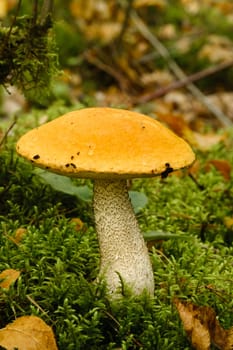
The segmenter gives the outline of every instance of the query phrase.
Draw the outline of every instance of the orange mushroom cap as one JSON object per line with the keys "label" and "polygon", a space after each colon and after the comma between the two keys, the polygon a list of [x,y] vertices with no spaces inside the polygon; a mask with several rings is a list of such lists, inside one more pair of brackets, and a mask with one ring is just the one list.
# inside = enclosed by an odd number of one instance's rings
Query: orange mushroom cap
{"label": "orange mushroom cap", "polygon": [[149,177],[161,174],[165,175],[171,171],[186,167],[193,163],[195,156],[190,146],[183,140],[159,122],[149,117],[139,113],[121,109],[96,107],[98,108],[87,108],[70,112],[28,132],[19,139],[16,148],[18,153],[38,166],[60,174],[83,178],[113,178],[126,178]]}

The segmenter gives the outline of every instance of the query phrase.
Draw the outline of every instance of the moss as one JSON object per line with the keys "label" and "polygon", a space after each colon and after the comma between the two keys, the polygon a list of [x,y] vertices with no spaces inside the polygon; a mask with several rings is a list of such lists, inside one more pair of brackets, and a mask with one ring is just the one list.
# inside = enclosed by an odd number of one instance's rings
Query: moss
{"label": "moss", "polygon": [[[173,302],[174,297],[190,300],[199,305],[207,305],[214,308],[223,327],[228,328],[233,325],[233,316],[232,241],[226,240],[227,229],[223,222],[223,217],[231,215],[232,191],[232,178],[227,182],[214,167],[207,171],[205,165],[208,159],[218,158],[232,161],[232,145],[218,145],[208,153],[199,153],[200,169],[195,176],[199,186],[185,173],[181,176],[172,175],[165,179],[136,180],[133,184],[133,189],[143,191],[148,197],[149,201],[147,207],[137,215],[143,231],[156,230],[179,234],[186,232],[186,239],[171,239],[154,243],[151,252],[156,287],[154,299],[125,297],[122,301],[110,304],[106,296],[104,283],[97,285],[93,283],[99,270],[99,256],[98,245],[92,218],[92,207],[87,203],[62,193],[57,192],[47,185],[34,173],[31,165],[17,157],[13,148],[14,140],[9,141],[7,146],[0,154],[1,173],[0,178],[0,271],[10,267],[22,271],[19,280],[0,295],[1,313],[1,328],[16,317],[32,314],[38,315],[54,328],[59,350],[94,349],[190,349],[190,344],[184,332]],[[22,227],[27,230],[20,243],[16,244],[12,239],[17,229]],[[79,217],[85,224],[81,231],[77,231],[71,221],[71,217]]]}
{"label": "moss", "polygon": [[6,87],[12,85],[17,86],[24,94],[28,100],[43,104],[51,93],[51,87],[52,79],[58,75],[58,58],[56,45],[52,29],[53,24],[49,14],[42,23],[31,16],[25,16],[19,17],[15,17],[11,25],[1,27],[0,32],[1,45],[0,46],[0,84]]}

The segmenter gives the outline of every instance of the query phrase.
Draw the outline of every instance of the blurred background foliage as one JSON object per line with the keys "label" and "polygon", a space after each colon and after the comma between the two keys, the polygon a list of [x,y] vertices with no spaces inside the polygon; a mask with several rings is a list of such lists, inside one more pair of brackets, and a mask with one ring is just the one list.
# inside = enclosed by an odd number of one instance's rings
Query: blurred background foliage
{"label": "blurred background foliage", "polygon": [[[14,0],[8,1],[2,0],[0,12],[2,23],[0,30],[1,39],[0,56],[1,71],[0,82],[4,85],[15,84],[25,93],[28,98],[46,105],[52,100],[43,100],[44,95],[48,95],[49,81],[58,74],[60,85],[54,84],[49,97],[67,93],[69,99],[84,99],[100,90],[109,90],[109,96],[114,89],[114,94],[123,93],[131,103],[135,104],[138,96],[171,83],[176,79],[169,69],[167,60],[162,57],[156,46],[158,42],[168,50],[170,58],[180,66],[187,76],[211,66],[216,66],[226,61],[233,60],[233,2],[225,0],[220,1],[208,0],[204,1],[196,0],[91,0],[70,0],[65,3],[61,0],[49,1],[35,0],[31,2]],[[198,86],[208,93],[224,90],[232,90],[233,68],[229,67],[198,81]],[[69,86],[68,92],[64,85]],[[141,23],[145,25],[144,32]]]}

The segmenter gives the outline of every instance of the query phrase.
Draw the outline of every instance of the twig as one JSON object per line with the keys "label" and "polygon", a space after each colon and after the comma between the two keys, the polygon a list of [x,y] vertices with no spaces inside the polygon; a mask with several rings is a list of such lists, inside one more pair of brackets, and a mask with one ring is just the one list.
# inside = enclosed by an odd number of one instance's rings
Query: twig
{"label": "twig", "polygon": [[12,122],[8,128],[0,141],[0,146],[1,148],[3,144],[6,140],[8,135],[16,123],[17,119],[18,118],[14,118],[13,122]]}
{"label": "twig", "polygon": [[36,24],[38,15],[38,0],[34,0],[33,6],[33,10],[32,23],[33,28]]}
{"label": "twig", "polygon": [[48,316],[48,311],[46,311],[33,299],[30,295],[26,295],[27,299],[39,310],[42,314]]}
{"label": "twig", "polygon": [[[139,31],[150,43],[164,59],[175,76],[180,80],[187,79],[187,77],[183,71],[171,57],[167,49],[147,27],[137,14],[136,11],[131,11],[131,16],[136,26]],[[187,85],[187,89],[198,99],[199,99],[206,108],[226,127],[232,126],[233,124],[229,118],[216,106],[209,102],[205,95],[193,84],[191,82]]]}
{"label": "twig", "polygon": [[116,46],[119,50],[119,46],[121,49],[121,43],[122,45],[123,38],[127,29],[131,13],[131,12],[133,8],[133,4],[134,0],[129,0],[127,1],[126,2],[127,6],[125,12],[125,14],[123,22],[120,33],[116,39]]}
{"label": "twig", "polygon": [[168,85],[164,87],[160,88],[155,91],[151,93],[149,93],[137,99],[137,104],[140,103],[144,103],[149,101],[163,96],[169,92],[173,90],[181,88],[193,82],[197,81],[206,77],[214,74],[220,71],[228,68],[232,66],[233,66],[233,60],[229,60],[219,64],[218,66],[211,67],[198,72],[188,76],[181,80],[175,81]]}
{"label": "twig", "polygon": [[42,5],[40,19],[40,23],[41,25],[45,24],[47,18],[52,15],[54,6],[54,0],[44,0],[43,4]]}
{"label": "twig", "polygon": [[7,34],[3,40],[0,47],[0,55],[2,55],[2,54],[5,50],[5,49],[8,44],[9,39],[16,22],[18,14],[19,14],[20,9],[22,1],[23,0],[19,0],[17,6],[16,11],[11,24],[9,30]]}
{"label": "twig", "polygon": [[115,69],[111,67],[105,63],[101,61],[99,57],[93,55],[92,51],[88,50],[83,54],[83,55],[86,60],[87,58],[87,61],[95,66],[101,70],[105,72],[111,76],[117,81],[118,81],[120,86],[123,91],[127,91],[128,89],[128,85],[127,81],[121,73]]}
{"label": "twig", "polygon": [[[120,324],[114,316],[109,312],[105,310],[102,311],[116,324],[117,328],[115,328],[113,329],[117,332],[119,332]],[[139,347],[141,348],[142,344],[137,339],[133,337],[132,339],[134,343],[135,344]]]}

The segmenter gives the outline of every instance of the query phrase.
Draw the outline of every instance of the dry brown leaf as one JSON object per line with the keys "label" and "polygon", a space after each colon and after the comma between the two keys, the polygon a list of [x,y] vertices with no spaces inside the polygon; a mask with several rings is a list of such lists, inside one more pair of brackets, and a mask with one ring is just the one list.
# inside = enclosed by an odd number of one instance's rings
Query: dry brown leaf
{"label": "dry brown leaf", "polygon": [[175,25],[171,23],[161,25],[158,31],[158,37],[163,40],[174,40],[177,36],[177,30]]}
{"label": "dry brown leaf", "polygon": [[225,180],[229,181],[231,177],[231,171],[232,167],[230,163],[226,160],[213,159],[208,161],[205,167],[205,168],[208,172],[211,168],[211,166],[213,166],[221,173]]}
{"label": "dry brown leaf", "polygon": [[208,43],[205,44],[202,48],[199,53],[199,57],[202,59],[208,59],[210,62],[217,63],[233,59],[233,48],[232,41],[226,37],[225,36],[215,35],[210,35],[208,38]]}
{"label": "dry brown leaf", "polygon": [[165,122],[169,127],[171,129],[178,135],[181,137],[188,139],[191,144],[192,142],[193,138],[194,139],[193,135],[193,131],[191,130],[189,126],[181,115],[175,114],[177,115],[171,114],[167,114],[157,113],[159,120]]}
{"label": "dry brown leaf", "polygon": [[173,79],[172,80],[172,76],[168,71],[156,69],[156,70],[152,72],[148,72],[142,73],[142,74],[139,78],[141,82],[143,85],[144,86],[153,85],[154,90],[156,87],[158,88],[162,86],[165,86],[172,83]]}
{"label": "dry brown leaf", "polygon": [[200,320],[198,318],[198,309],[195,310],[195,306],[193,304],[189,303],[182,303],[178,300],[175,300],[175,304],[179,313],[181,319],[183,323],[183,326],[186,332],[189,337],[194,348],[198,350],[208,350],[210,346],[211,342],[210,341],[210,335],[208,331],[205,327],[205,326],[201,324]]}
{"label": "dry brown leaf", "polygon": [[174,302],[178,311],[183,324],[184,328],[186,332],[189,337],[193,347],[197,350],[209,350],[212,343],[216,346],[221,350],[229,350],[233,349],[233,328],[226,330],[222,328],[219,322],[216,317],[215,311],[211,308],[206,306],[199,306],[195,305],[190,302],[182,302],[175,298]]}
{"label": "dry brown leaf", "polygon": [[233,327],[232,327],[228,330],[228,334],[225,345],[224,350],[232,350],[233,348]]}
{"label": "dry brown leaf", "polygon": [[70,3],[70,11],[73,16],[78,19],[80,18],[83,21],[90,20],[94,18],[96,19],[103,18],[101,19],[106,18],[105,19],[110,17],[110,8],[108,4],[102,0],[72,0]]}
{"label": "dry brown leaf", "polygon": [[95,40],[99,39],[103,43],[107,44],[114,40],[119,34],[121,29],[121,24],[116,22],[110,21],[103,22],[101,21],[96,21],[91,24],[86,25],[81,29],[83,29],[85,33],[85,37],[89,40]]}
{"label": "dry brown leaf", "polygon": [[12,269],[6,269],[0,273],[0,288],[9,289],[10,285],[14,283],[19,277],[20,276],[20,272],[16,270]]}
{"label": "dry brown leaf", "polygon": [[83,32],[85,34],[85,38],[89,40],[101,40],[101,42],[107,44],[114,40],[119,34],[121,30],[122,26],[123,11],[118,10],[115,18],[113,15],[115,5],[113,1],[95,0],[72,0],[70,4],[70,9],[71,13],[76,19],[78,21],[79,27]]}
{"label": "dry brown leaf", "polygon": [[13,350],[16,348],[19,350],[58,350],[52,329],[42,320],[38,317],[32,316],[22,316],[14,321],[13,323],[9,324],[4,328],[0,330],[0,345],[8,350]]}
{"label": "dry brown leaf", "polygon": [[192,166],[188,168],[188,174],[191,174],[191,176],[194,176],[199,173],[200,169],[200,162],[197,158],[196,161],[191,165]]}
{"label": "dry brown leaf", "polygon": [[194,132],[193,131],[191,140],[187,140],[195,146],[200,150],[205,151],[211,150],[210,149],[215,145],[216,145],[222,141],[224,141],[226,137],[227,136],[223,134],[221,135],[213,133],[202,134],[197,132]]}

